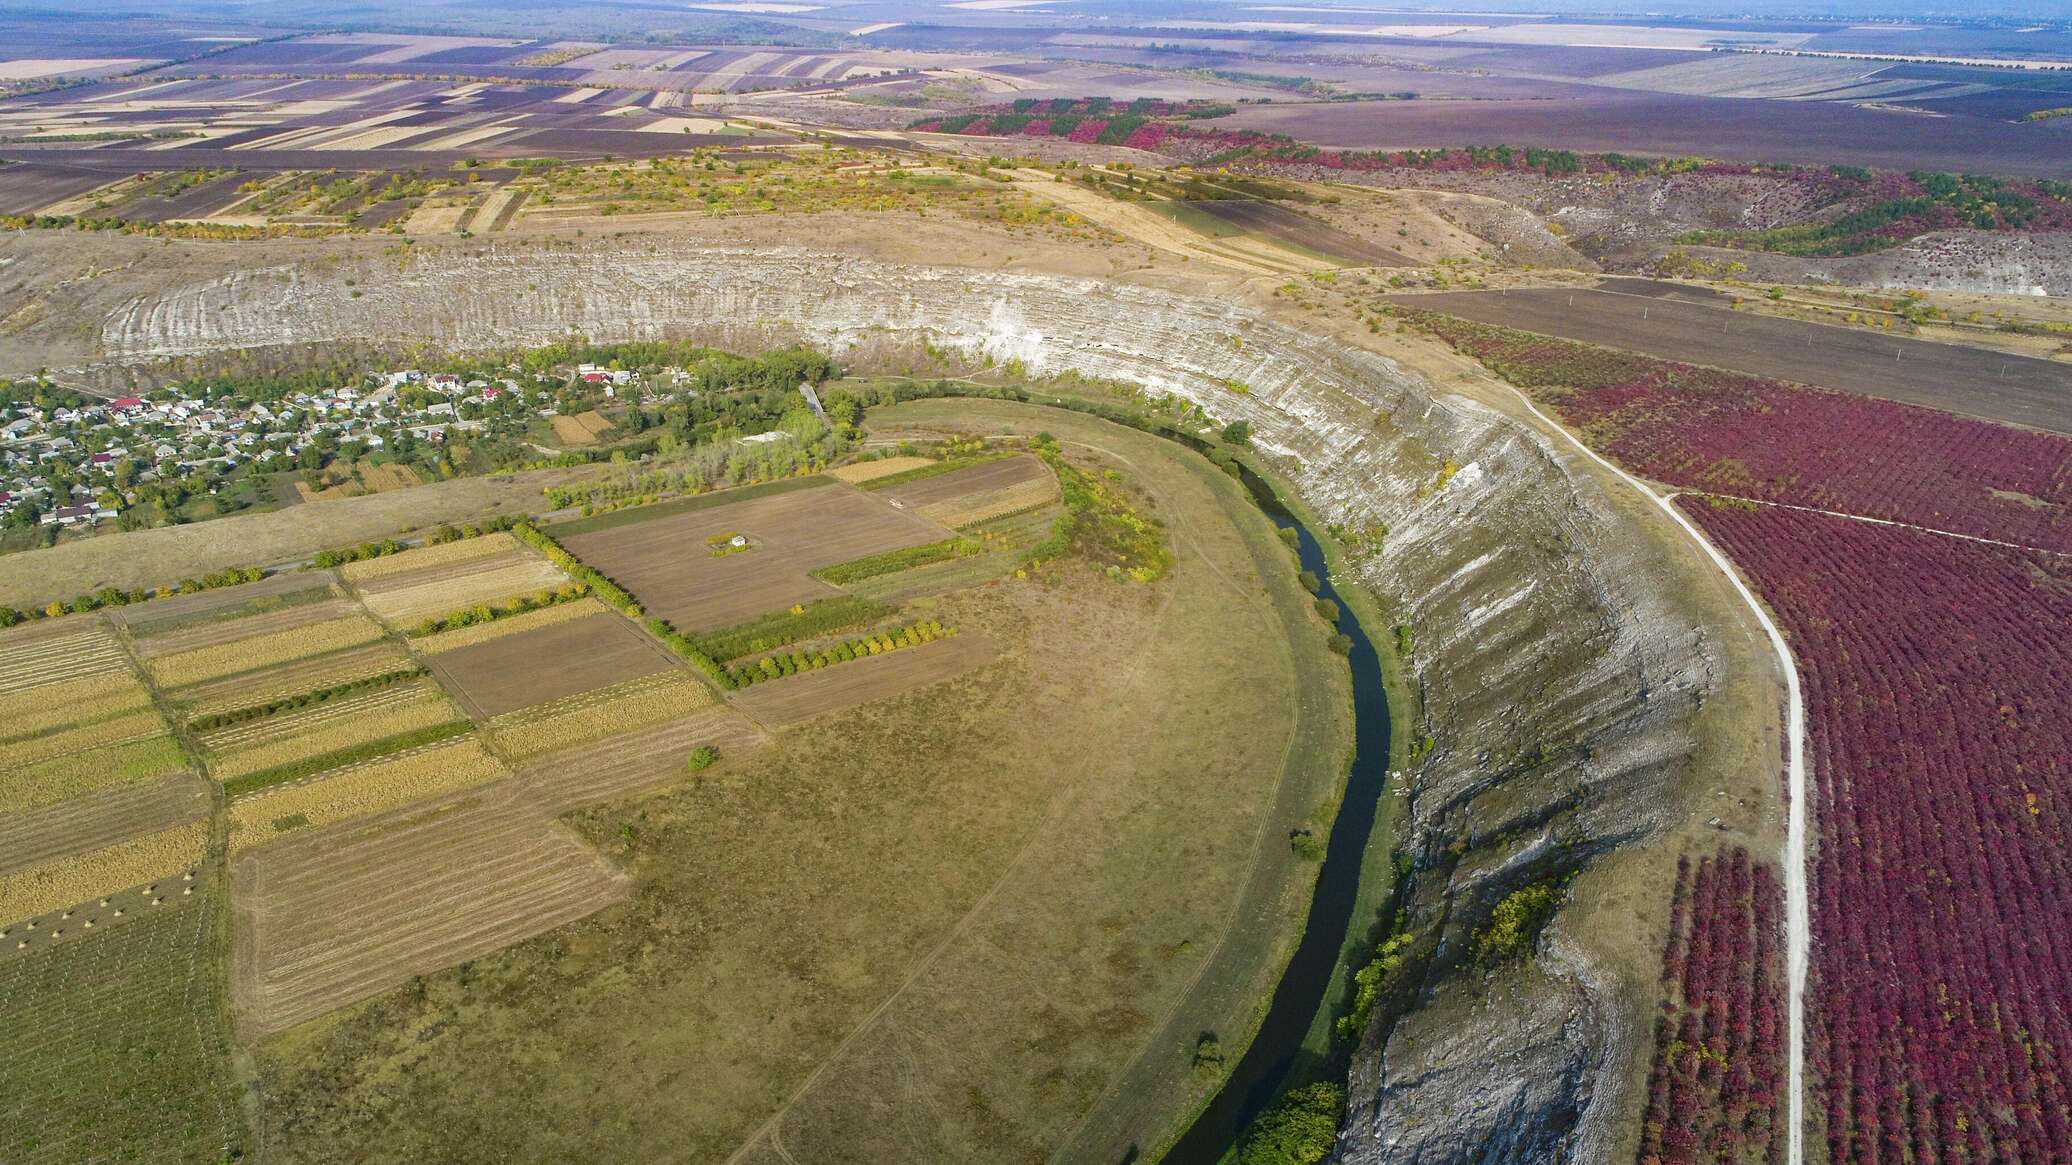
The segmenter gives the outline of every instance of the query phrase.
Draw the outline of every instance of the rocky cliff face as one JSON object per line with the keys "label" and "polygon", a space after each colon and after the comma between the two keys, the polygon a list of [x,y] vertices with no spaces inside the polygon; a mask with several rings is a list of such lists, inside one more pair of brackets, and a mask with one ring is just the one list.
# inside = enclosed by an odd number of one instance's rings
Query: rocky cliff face
{"label": "rocky cliff face", "polygon": [[1574,479],[1548,441],[1484,406],[1434,392],[1390,362],[1279,326],[1242,307],[1137,287],[1050,277],[904,267],[803,252],[724,252],[657,243],[629,251],[487,251],[398,268],[389,260],[241,272],[132,302],[106,322],[103,345],[116,360],[315,341],[366,342],[414,338],[463,348],[545,340],[573,332],[604,340],[687,334],[743,349],[792,338],[855,354],[930,344],[1029,368],[1130,381],[1200,402],[1220,418],[1250,420],[1258,443],[1324,519],[1351,530],[1386,530],[1385,549],[1357,568],[1412,632],[1428,722],[1434,749],[1414,774],[1403,844],[1416,858],[1406,898],[1418,954],[1402,988],[1366,1034],[1356,1059],[1341,1159],[1365,1163],[1604,1161],[1614,1153],[1612,1126],[1639,1105],[1628,1084],[1647,1049],[1620,988],[1641,981],[1606,954],[1608,912],[1578,895],[1556,917],[1535,960],[1490,978],[1467,967],[1469,946],[1497,900],[1519,887],[1575,873],[1587,878],[1682,815],[1680,786],[1695,746],[1691,719],[1719,676],[1719,650],[1665,580],[1649,543],[1588,483]]}

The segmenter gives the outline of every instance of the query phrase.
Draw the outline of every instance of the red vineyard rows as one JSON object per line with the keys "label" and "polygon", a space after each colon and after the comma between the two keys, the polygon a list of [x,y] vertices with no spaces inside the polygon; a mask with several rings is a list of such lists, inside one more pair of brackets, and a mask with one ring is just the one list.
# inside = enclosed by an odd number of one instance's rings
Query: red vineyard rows
{"label": "red vineyard rows", "polygon": [[2072,1037],[2072,599],[2072,569],[2061,559],[1794,511],[1713,506],[1693,500],[1684,508],[1758,586],[1793,641],[1805,689],[1818,847],[1812,890],[1814,948],[1808,1049],[1825,1098],[1808,1108],[1823,1118],[1832,1161],[1859,1165],[2040,1165],[2072,1162],[2072,1094],[2063,1075]]}
{"label": "red vineyard rows", "polygon": [[1398,314],[1552,403],[1561,418],[1591,445],[1640,475],[1685,488],[1883,519],[2048,549],[2072,550],[2072,439],[1961,418],[1929,409],[1615,351],[1405,308]]}
{"label": "red vineyard rows", "polygon": [[1639,1155],[1640,1165],[1694,1165],[1698,1162],[1753,1165],[1781,1160],[1785,1127],[1777,1118],[1782,1073],[1780,1008],[1782,973],[1779,887],[1773,866],[1751,862],[1746,851],[1737,847],[1700,861],[1694,873],[1687,858],[1680,858],[1661,979],[1667,995],[1655,1027],[1655,1048]]}

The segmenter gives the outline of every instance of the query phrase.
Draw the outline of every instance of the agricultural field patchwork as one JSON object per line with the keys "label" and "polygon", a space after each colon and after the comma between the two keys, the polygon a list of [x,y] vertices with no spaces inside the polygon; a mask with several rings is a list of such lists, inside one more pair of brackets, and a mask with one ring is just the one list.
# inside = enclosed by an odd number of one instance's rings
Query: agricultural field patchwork
{"label": "agricultural field patchwork", "polygon": [[329,689],[415,669],[417,665],[400,645],[384,641],[301,660],[290,661],[250,672],[179,688],[170,693],[172,699],[186,711],[190,719],[239,711],[309,692]]}
{"label": "agricultural field patchwork", "polygon": [[462,719],[460,711],[428,680],[387,685],[361,694],[349,695],[253,721],[235,724],[201,735],[200,742],[208,754],[211,775],[227,781],[291,763],[367,745]]}
{"label": "agricultural field patchwork", "polygon": [[650,792],[693,777],[685,762],[699,747],[717,748],[721,761],[740,761],[769,742],[769,735],[751,719],[727,705],[715,705],[678,718],[536,757],[518,771],[519,779],[542,805],[555,812]]}
{"label": "agricultural field patchwork", "polygon": [[517,551],[519,544],[506,533],[498,532],[403,551],[348,563],[340,568],[340,575],[349,582],[362,587],[376,580],[493,557]]}
{"label": "agricultural field patchwork", "polygon": [[907,484],[886,488],[881,496],[932,521],[955,529],[1033,509],[1057,499],[1057,482],[1048,469],[1034,456],[1021,455],[986,462]]}
{"label": "agricultural field patchwork", "polygon": [[[872,553],[938,541],[949,533],[942,527],[840,484],[801,489],[570,535],[560,540],[566,549],[631,592],[645,608],[688,634],[732,625],[776,608],[833,596],[836,590],[810,577],[812,569]],[[715,557],[703,549],[707,537],[739,531],[756,547],[748,552]]]}
{"label": "agricultural field patchwork", "polygon": [[229,812],[231,849],[235,852],[266,844],[294,831],[319,828],[500,779],[510,774],[475,738],[445,742],[319,774],[296,783],[262,791],[234,801]]}
{"label": "agricultural field patchwork", "polygon": [[588,915],[618,898],[625,885],[588,846],[510,786],[495,786],[433,809],[387,817],[378,826],[344,827],[304,841],[290,841],[241,854],[234,865],[234,895],[239,921],[233,973],[241,1028],[256,1033],[275,1032],[401,985],[412,976],[429,975]]}
{"label": "agricultural field patchwork", "polygon": [[419,638],[413,644],[414,650],[422,656],[439,655],[482,644],[498,639],[593,616],[612,614],[611,609],[595,597],[549,606]]}
{"label": "agricultural field patchwork", "polygon": [[333,622],[357,614],[357,608],[348,600],[339,597],[299,603],[272,611],[236,617],[196,621],[183,626],[154,625],[146,635],[135,630],[135,651],[140,658],[153,659],[251,639],[260,636],[293,631],[319,623]]}
{"label": "agricultural field patchwork", "polygon": [[756,685],[734,696],[733,704],[768,725],[785,725],[888,698],[924,686],[948,680],[992,662],[997,653],[993,644],[983,637],[962,635]]}
{"label": "agricultural field patchwork", "polygon": [[[676,661],[661,645],[614,611],[583,610],[583,604],[566,604],[537,614],[575,610],[581,617],[538,621],[514,634],[496,636],[429,656],[430,666],[442,685],[477,719],[490,719],[621,683],[678,671]],[[526,620],[532,616],[515,616],[478,629],[494,629],[499,623]]]}
{"label": "agricultural field patchwork", "polygon": [[127,663],[119,641],[96,622],[76,617],[0,632],[0,695],[10,695],[41,687],[127,671]]}
{"label": "agricultural field patchwork", "polygon": [[208,816],[212,802],[206,784],[191,774],[184,773],[76,796],[39,808],[14,811],[0,816],[0,874],[19,872],[64,856],[88,852]]}
{"label": "agricultural field patchwork", "polygon": [[378,617],[394,625],[406,626],[482,604],[496,605],[517,597],[552,591],[569,584],[568,577],[546,561],[529,553],[513,553],[403,574],[385,576],[359,586],[362,603]]}
{"label": "agricultural field patchwork", "polygon": [[505,755],[522,758],[587,742],[619,732],[688,714],[717,702],[710,688],[674,670],[509,712],[489,720],[483,726],[488,736]]}
{"label": "agricultural field patchwork", "polygon": [[227,676],[238,675],[274,665],[373,642],[385,634],[379,624],[359,615],[348,615],[288,630],[278,631],[151,659],[145,664],[153,679],[162,686],[175,688]]}
{"label": "agricultural field patchwork", "polygon": [[[198,820],[76,855],[58,858],[23,870],[0,875],[0,922],[20,922],[149,882],[195,872],[204,856],[210,828],[207,820]],[[65,929],[61,920],[43,928],[47,931]]]}

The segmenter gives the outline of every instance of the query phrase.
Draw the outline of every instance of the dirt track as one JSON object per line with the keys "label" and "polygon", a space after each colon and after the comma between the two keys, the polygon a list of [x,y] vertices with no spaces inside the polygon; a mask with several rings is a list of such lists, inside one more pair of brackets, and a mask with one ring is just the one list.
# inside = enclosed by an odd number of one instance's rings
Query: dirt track
{"label": "dirt track", "polygon": [[1739,313],[1690,303],[1609,292],[1536,289],[1501,292],[1465,292],[1389,297],[1393,303],[1668,358],[1727,368],[2072,435],[2072,366],[1961,346],[1885,336],[1859,330]]}

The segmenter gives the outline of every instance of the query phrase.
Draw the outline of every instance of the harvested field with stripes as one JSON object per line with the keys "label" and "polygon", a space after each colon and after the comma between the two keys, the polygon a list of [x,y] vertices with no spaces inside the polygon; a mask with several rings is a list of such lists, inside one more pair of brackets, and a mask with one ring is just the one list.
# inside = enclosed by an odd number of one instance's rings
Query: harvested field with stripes
{"label": "harvested field with stripes", "polygon": [[735,706],[767,725],[788,725],[827,713],[841,711],[945,680],[991,663],[997,654],[994,645],[982,636],[963,635],[759,684],[733,696]]}
{"label": "harvested field with stripes", "polygon": [[768,742],[768,736],[755,723],[730,707],[721,704],[682,718],[541,756],[520,768],[519,779],[551,813],[655,790],[692,777],[685,765],[690,752],[702,746],[717,747],[723,761],[736,759]]}
{"label": "harvested field with stripes", "polygon": [[271,612],[197,624],[137,638],[135,650],[140,658],[152,659],[299,629],[313,624],[336,621],[356,615],[357,608],[349,599],[334,598],[299,604]]}
{"label": "harvested field with stripes", "polygon": [[570,416],[560,415],[552,417],[551,422],[556,438],[566,445],[575,446],[595,445],[612,427],[611,423],[594,410]]}
{"label": "harvested field with stripes", "polygon": [[460,720],[461,712],[427,679],[388,686],[253,721],[236,724],[205,735],[201,741],[209,753],[211,774],[221,781]]}
{"label": "harvested field with stripes", "polygon": [[[429,661],[434,674],[473,717],[487,719],[663,672],[678,673],[676,661],[661,644],[612,610],[593,610],[578,619],[548,621],[545,625],[436,654]],[[463,631],[494,628],[496,623]],[[541,615],[565,608],[546,608]]]}
{"label": "harvested field with stripes", "polygon": [[277,1031],[446,968],[583,917],[617,899],[624,883],[574,834],[553,822],[510,781],[446,802],[385,815],[377,820],[241,855],[232,867],[237,914],[233,979],[240,1028],[254,1035]]}
{"label": "harvested field with stripes", "polygon": [[415,650],[422,655],[439,655],[503,638],[612,612],[602,601],[592,597],[531,611],[422,638],[414,643]]}
{"label": "harvested field with stripes", "polygon": [[70,854],[87,852],[207,816],[211,803],[206,784],[188,774],[183,774],[73,798],[38,809],[0,816],[0,874],[15,873]]}
{"label": "harvested field with stripes", "polygon": [[261,614],[306,600],[314,592],[330,589],[334,577],[330,571],[297,571],[276,574],[252,583],[154,599],[148,602],[106,609],[105,614],[115,624],[142,638],[196,623]]}
{"label": "harvested field with stripes", "polygon": [[382,641],[365,646],[289,662],[258,671],[176,689],[171,696],[194,717],[233,711],[304,693],[416,667],[406,650],[394,642]]}
{"label": "harvested field with stripes", "polygon": [[78,679],[14,691],[0,697],[0,735],[16,738],[66,725],[86,722],[149,705],[149,693],[130,673],[110,671]]}
{"label": "harvested field with stripes", "polygon": [[881,490],[880,495],[934,522],[955,528],[1031,509],[1057,498],[1057,485],[1050,471],[1034,456],[1022,455],[992,460]]}
{"label": "harvested field with stripes", "polygon": [[507,755],[522,758],[594,740],[618,732],[682,716],[717,702],[712,690],[674,670],[518,710],[490,720],[483,727],[497,747]]}
{"label": "harvested field with stripes", "polygon": [[148,708],[88,724],[25,737],[0,745],[0,770],[13,769],[56,758],[147,738],[163,734],[166,726],[154,710]]}
{"label": "harvested field with stripes", "polygon": [[224,1037],[218,1025],[217,973],[207,956],[212,906],[197,895],[172,898],[120,925],[75,942],[70,937],[22,957],[0,958],[0,1031],[6,1032],[7,1054],[0,1057],[0,1097],[6,1097],[10,1119],[0,1122],[0,1159],[15,1165],[78,1165],[83,1162],[216,1162],[240,1135]]}
{"label": "harvested field with stripes", "polygon": [[[881,496],[861,493],[847,486],[832,483],[654,518],[561,538],[563,547],[631,592],[646,608],[685,632],[706,631],[738,623],[770,610],[832,596],[839,592],[809,576],[813,569],[879,552],[935,542],[949,534],[944,528],[894,507]],[[731,531],[745,534],[755,546],[748,552],[715,557],[704,550],[706,538]]]}
{"label": "harvested field with stripes", "polygon": [[523,595],[530,595],[569,585],[568,577],[545,560],[528,553],[515,553],[383,578],[360,588],[362,602],[377,616],[393,625],[406,626],[431,618],[444,616],[482,603],[495,604]]}
{"label": "harvested field with stripes", "polygon": [[496,780],[510,773],[472,736],[322,773],[295,784],[277,787],[235,801],[230,808],[230,847],[235,852],[272,841],[286,833],[338,823]]}
{"label": "harvested field with stripes", "polygon": [[72,797],[147,781],[184,771],[188,761],[175,740],[162,732],[144,739],[46,760],[0,773],[0,813],[11,813],[52,805]]}
{"label": "harvested field with stripes", "polygon": [[206,851],[210,823],[198,820],[80,854],[55,858],[39,865],[0,876],[0,922],[16,922],[83,903],[141,884],[195,870]]}
{"label": "harvested field with stripes", "polygon": [[385,634],[379,625],[362,616],[352,615],[151,659],[145,664],[155,680],[166,687],[177,687],[230,675],[238,675],[272,665],[379,640]]}
{"label": "harvested field with stripes", "polygon": [[0,695],[125,670],[128,664],[120,643],[104,626],[87,617],[71,616],[0,633]]}
{"label": "harvested field with stripes", "polygon": [[349,563],[340,568],[341,575],[356,586],[397,575],[491,557],[518,549],[518,543],[506,533],[500,532],[408,550],[399,553]]}

